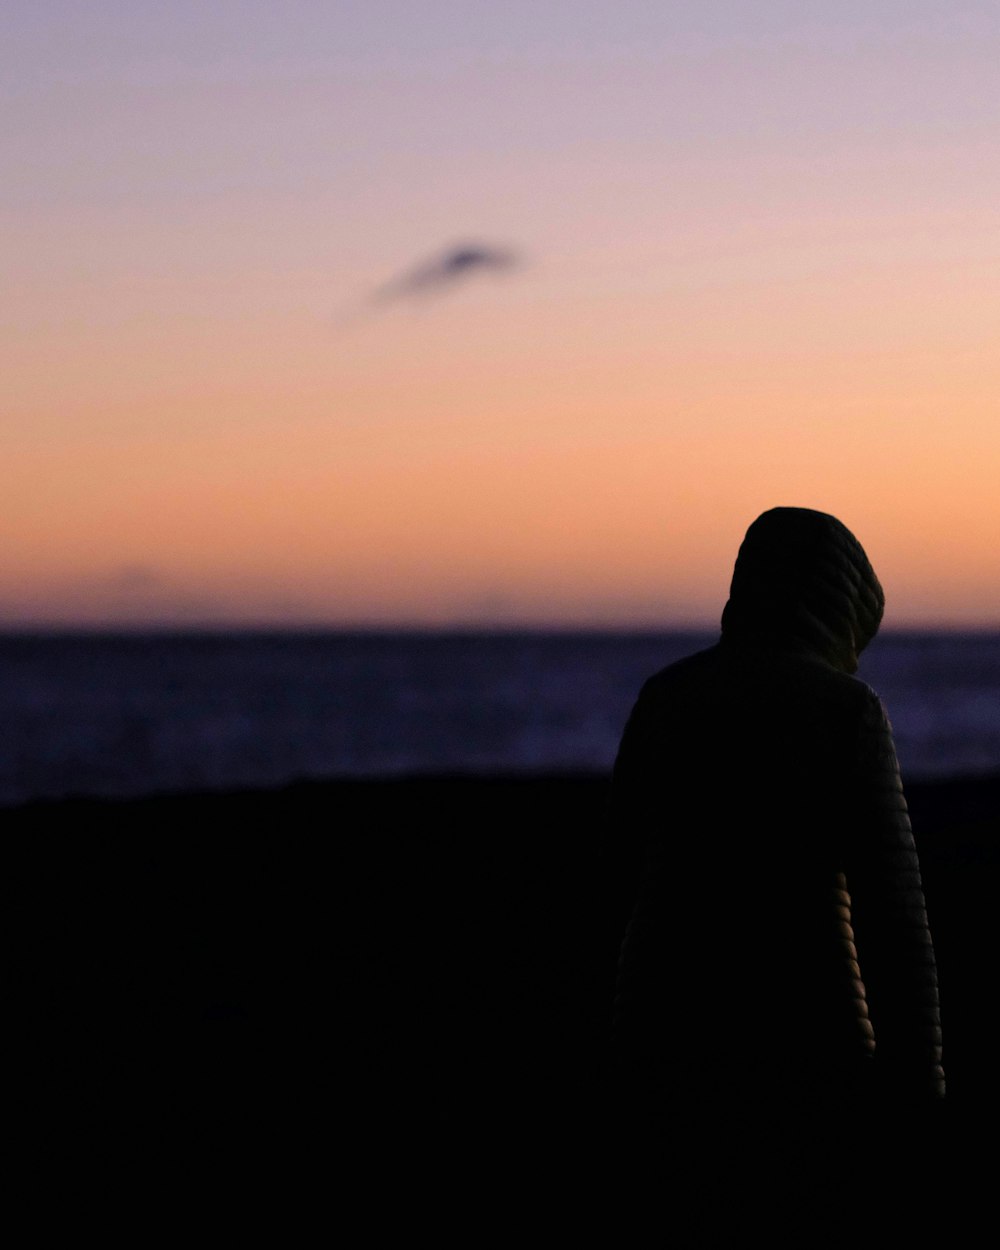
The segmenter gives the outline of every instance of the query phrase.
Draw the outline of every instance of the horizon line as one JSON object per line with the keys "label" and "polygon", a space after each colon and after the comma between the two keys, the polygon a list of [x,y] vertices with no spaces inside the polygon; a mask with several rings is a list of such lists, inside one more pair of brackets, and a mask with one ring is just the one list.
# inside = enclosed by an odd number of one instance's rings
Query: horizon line
{"label": "horizon line", "polygon": [[[534,622],[484,621],[422,622],[418,621],[296,622],[233,622],[208,620],[196,622],[151,621],[147,622],[0,622],[0,637],[52,635],[87,635],[280,634],[424,634],[624,634],[644,635],[668,633],[677,634],[710,635],[722,633],[719,623],[679,622]],[[1000,621],[990,624],[953,622],[899,622],[880,629],[877,636],[945,634],[982,635],[1000,634]]]}

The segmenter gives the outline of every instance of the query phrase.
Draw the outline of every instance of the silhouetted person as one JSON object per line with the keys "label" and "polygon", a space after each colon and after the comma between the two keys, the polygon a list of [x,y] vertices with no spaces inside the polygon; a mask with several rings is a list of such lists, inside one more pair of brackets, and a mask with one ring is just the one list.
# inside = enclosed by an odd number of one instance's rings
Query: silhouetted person
{"label": "silhouetted person", "polygon": [[646,682],[627,723],[615,765],[604,869],[612,898],[611,940],[619,950],[611,1032],[621,1148],[641,1153],[658,1134],[688,1155],[694,1181],[722,1166],[760,1178],[768,1167],[794,1169],[800,1152],[815,1162],[817,1142],[828,1164],[842,1167],[847,1204],[860,1147],[884,1129],[917,1120],[944,1092],[936,971],[918,864],[888,719],[877,694],[851,674],[882,620],[884,594],[861,545],[836,518],[808,509],[775,508],[753,522],[739,551],[718,644],[669,666]]}

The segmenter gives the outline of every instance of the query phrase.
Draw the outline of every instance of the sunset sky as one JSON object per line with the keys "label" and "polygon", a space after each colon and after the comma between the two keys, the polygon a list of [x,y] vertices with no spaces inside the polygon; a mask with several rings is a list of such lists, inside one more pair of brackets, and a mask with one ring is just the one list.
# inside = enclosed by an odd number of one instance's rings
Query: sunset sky
{"label": "sunset sky", "polygon": [[6,555],[0,574],[0,624],[656,625],[717,623],[740,538],[753,517],[776,504],[833,511],[861,538],[887,590],[886,626],[1000,625],[1000,15],[997,4],[902,0],[310,0],[8,0],[0,20],[0,91],[4,114],[0,231],[7,280],[0,353]]}

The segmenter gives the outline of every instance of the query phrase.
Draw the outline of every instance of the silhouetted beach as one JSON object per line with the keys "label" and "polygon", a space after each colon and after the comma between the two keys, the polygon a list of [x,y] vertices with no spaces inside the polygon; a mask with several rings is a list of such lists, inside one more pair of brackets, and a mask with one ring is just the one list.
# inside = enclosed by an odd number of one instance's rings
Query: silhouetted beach
{"label": "silhouetted beach", "polygon": [[[11,917],[16,1035],[25,1046],[15,1093],[23,1108],[26,1158],[107,1155],[132,1168],[185,1159],[224,1171],[253,1166],[305,1174],[341,1143],[360,1175],[433,1174],[439,1166],[479,1176],[545,1166],[551,1182],[597,1169],[609,1143],[599,1090],[609,971],[600,949],[597,842],[609,781],[601,775],[432,778],[304,784],[271,791],[180,795],[137,800],[41,802],[3,810],[7,913]],[[910,786],[908,792],[940,967],[948,1087],[945,1158],[968,1147],[972,1163],[983,1159],[975,1139],[994,1124],[996,1100],[994,969],[1000,956],[1000,777]]]}

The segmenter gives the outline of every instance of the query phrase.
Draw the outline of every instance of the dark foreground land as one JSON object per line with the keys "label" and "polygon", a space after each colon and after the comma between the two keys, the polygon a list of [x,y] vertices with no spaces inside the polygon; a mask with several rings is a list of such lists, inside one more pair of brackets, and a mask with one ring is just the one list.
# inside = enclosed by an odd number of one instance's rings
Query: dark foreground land
{"label": "dark foreground land", "polygon": [[[60,1186],[66,1177],[100,1175],[111,1202],[151,1181],[179,1196],[195,1184],[234,1186],[245,1211],[265,1192],[285,1194],[288,1209],[343,1188],[367,1194],[375,1222],[415,1188],[440,1213],[486,1182],[492,1195],[479,1217],[532,1189],[564,1192],[564,1213],[600,1194],[615,1145],[598,1093],[608,968],[600,952],[596,848],[606,797],[605,778],[436,779],[296,785],[281,791],[35,804],[2,812],[7,952],[13,983],[7,1027],[19,1056],[9,1067],[16,1113],[10,1137],[25,1166]],[[963,1186],[950,1219],[989,1201],[997,1119],[997,969],[1000,964],[1000,782],[999,778],[908,787],[941,977],[948,1095],[946,1113],[933,1126],[939,1184]],[[971,1245],[955,1226],[949,1243]]]}

